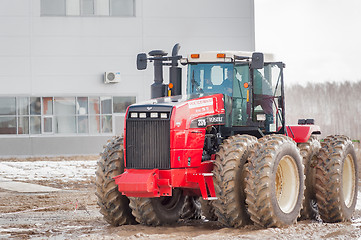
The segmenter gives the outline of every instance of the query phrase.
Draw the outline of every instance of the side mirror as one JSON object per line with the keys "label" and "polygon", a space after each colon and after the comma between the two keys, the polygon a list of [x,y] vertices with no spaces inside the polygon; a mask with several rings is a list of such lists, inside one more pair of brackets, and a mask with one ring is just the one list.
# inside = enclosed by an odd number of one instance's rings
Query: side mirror
{"label": "side mirror", "polygon": [[143,70],[147,68],[147,57],[146,53],[141,53],[137,55],[137,69],[139,70]]}
{"label": "side mirror", "polygon": [[251,68],[256,69],[262,69],[264,66],[264,57],[263,53],[255,52],[252,55],[252,59]]}

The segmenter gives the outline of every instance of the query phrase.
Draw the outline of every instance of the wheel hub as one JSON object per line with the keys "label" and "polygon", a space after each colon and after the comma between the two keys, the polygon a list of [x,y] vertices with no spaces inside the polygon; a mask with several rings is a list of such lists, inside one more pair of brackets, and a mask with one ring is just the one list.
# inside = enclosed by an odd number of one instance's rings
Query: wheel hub
{"label": "wheel hub", "polygon": [[275,188],[277,201],[280,208],[284,213],[290,213],[294,208],[297,202],[299,191],[299,176],[297,166],[295,160],[291,156],[287,155],[282,157],[277,167],[277,170],[275,182]]}
{"label": "wheel hub", "polygon": [[342,176],[342,180],[343,194],[344,202],[347,208],[348,208],[352,205],[354,196],[355,184],[355,168],[352,156],[348,154],[345,159],[343,166]]}

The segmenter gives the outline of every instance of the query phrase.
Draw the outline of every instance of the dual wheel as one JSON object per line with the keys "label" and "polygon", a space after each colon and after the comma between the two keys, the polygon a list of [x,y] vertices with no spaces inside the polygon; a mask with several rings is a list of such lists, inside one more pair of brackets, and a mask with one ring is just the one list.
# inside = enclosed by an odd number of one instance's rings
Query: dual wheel
{"label": "dual wheel", "polygon": [[357,197],[357,164],[355,152],[351,140],[344,136],[328,136],[321,144],[313,136],[305,143],[296,144],[291,138],[281,135],[268,135],[255,142],[252,136],[239,135],[230,138],[224,142],[217,155],[214,171],[218,199],[212,203],[219,221],[226,226],[233,227],[242,226],[251,222],[260,227],[278,227],[290,225],[300,219],[312,219],[319,215],[324,222],[337,222],[350,220],[355,208]]}
{"label": "dual wheel", "polygon": [[290,138],[280,135],[272,135],[266,136],[258,140],[252,136],[244,135],[236,135],[225,140],[216,156],[215,165],[213,172],[216,192],[218,199],[212,203],[219,221],[225,225],[231,227],[238,227],[243,226],[252,222],[256,225],[263,227],[275,227],[289,225],[296,221],[302,205],[304,186],[304,173],[301,156],[296,145]]}

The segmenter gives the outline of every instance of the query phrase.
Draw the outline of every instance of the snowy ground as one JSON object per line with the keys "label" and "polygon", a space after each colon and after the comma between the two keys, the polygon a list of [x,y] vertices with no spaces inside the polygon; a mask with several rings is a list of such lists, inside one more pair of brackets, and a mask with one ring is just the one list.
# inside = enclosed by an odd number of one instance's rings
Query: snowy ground
{"label": "snowy ground", "polygon": [[98,162],[94,160],[88,161],[46,161],[12,162],[10,161],[0,162],[0,177],[6,180],[25,181],[39,181],[55,179],[60,180],[64,182],[75,181],[85,181],[89,180],[94,176],[96,168],[96,162]]}
{"label": "snowy ground", "polygon": [[81,160],[71,161],[0,161],[0,181],[16,181],[39,184],[59,188],[63,191],[48,193],[34,194],[14,192],[0,189],[0,239],[90,239],[206,239],[210,240],[227,239],[321,239],[361,239],[361,190],[358,194],[358,200],[354,217],[351,223],[326,224],[314,221],[303,221],[286,228],[258,229],[252,226],[248,226],[239,229],[225,228],[214,222],[207,222],[200,220],[180,223],[175,226],[151,227],[136,225],[113,227],[109,226],[102,218],[97,207],[94,184],[96,165],[96,160]]}

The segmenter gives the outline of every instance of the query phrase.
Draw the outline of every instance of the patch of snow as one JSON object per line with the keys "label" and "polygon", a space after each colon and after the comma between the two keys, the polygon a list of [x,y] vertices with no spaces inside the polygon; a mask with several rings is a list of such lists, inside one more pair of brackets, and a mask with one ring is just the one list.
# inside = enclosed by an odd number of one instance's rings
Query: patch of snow
{"label": "patch of snow", "polygon": [[72,181],[84,181],[88,180],[95,175],[96,167],[96,160],[91,161],[51,161],[17,162],[0,162],[0,179],[4,179],[21,181],[34,180],[54,180],[58,179],[65,182]]}
{"label": "patch of snow", "polygon": [[36,231],[36,229],[32,228],[0,228],[0,232],[14,232],[18,233],[32,231]]}

